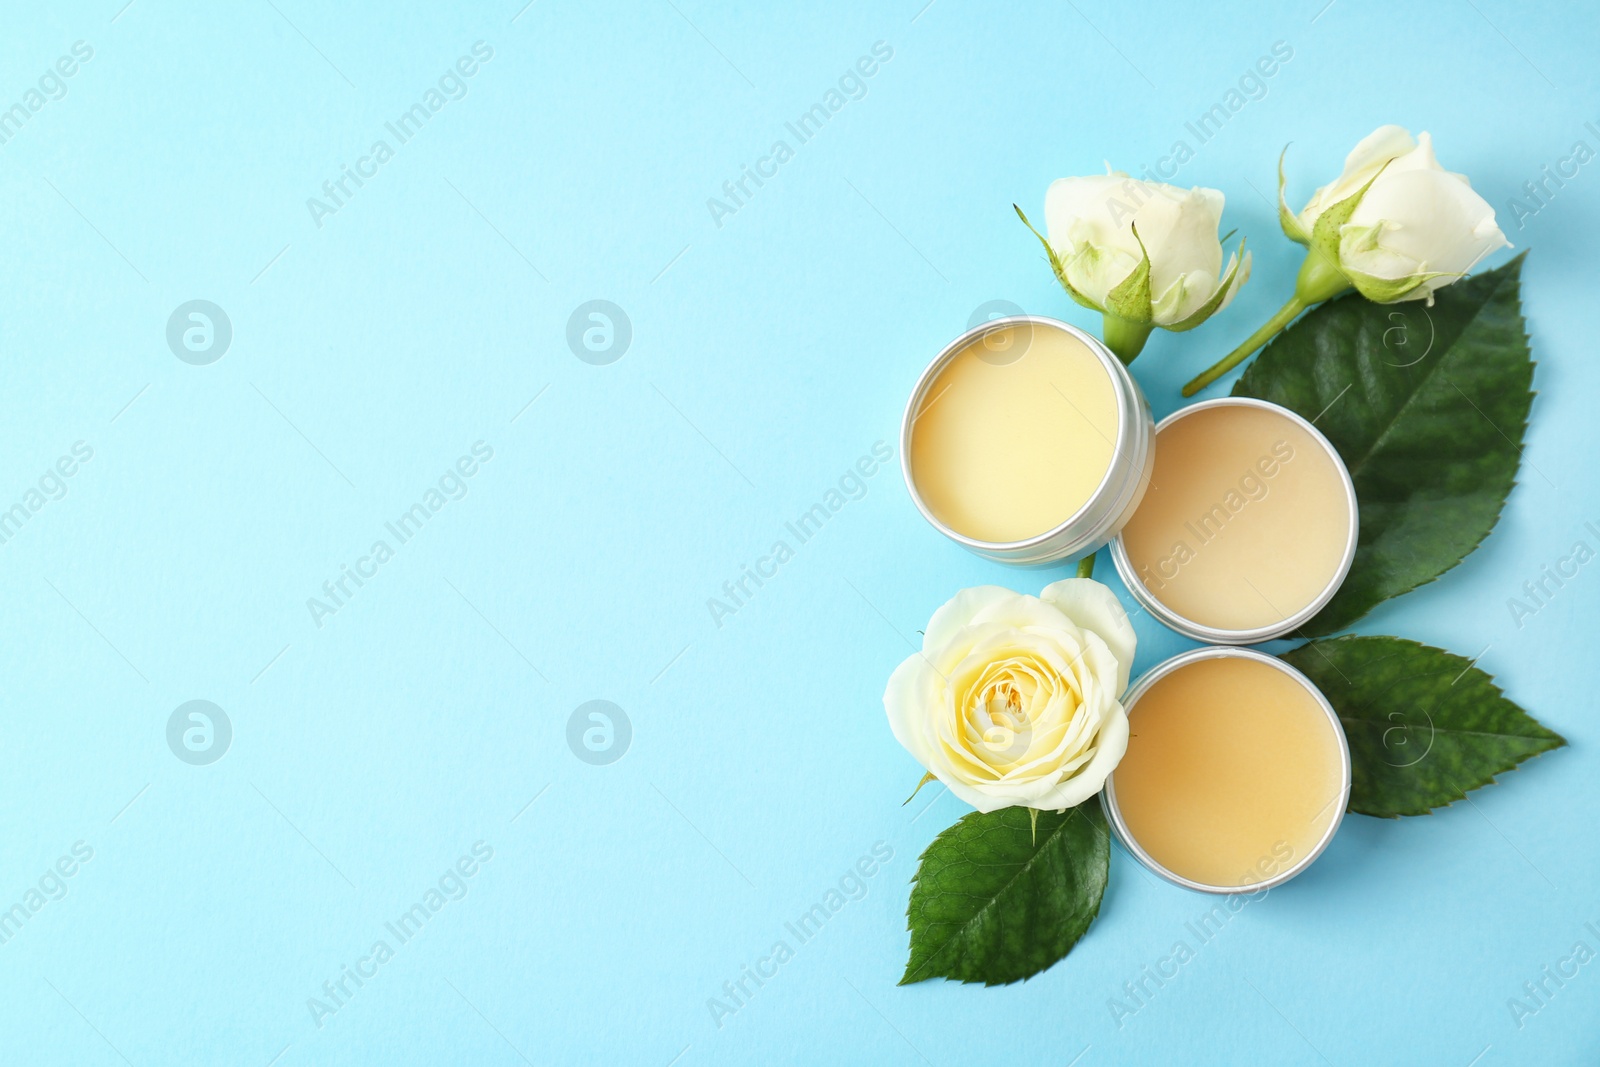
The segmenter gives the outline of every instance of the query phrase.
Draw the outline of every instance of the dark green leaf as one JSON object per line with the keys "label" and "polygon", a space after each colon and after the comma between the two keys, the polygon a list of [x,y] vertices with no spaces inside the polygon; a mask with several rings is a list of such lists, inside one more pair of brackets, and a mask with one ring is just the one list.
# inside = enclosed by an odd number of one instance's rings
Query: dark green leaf
{"label": "dark green leaf", "polygon": [[1285,406],[1314,421],[1341,453],[1353,476],[1360,507],[1360,542],[1350,574],[1334,599],[1302,631],[1309,637],[1341,631],[1382,601],[1440,577],[1473,550],[1492,529],[1515,479],[1531,401],[1532,364],[1519,303],[1520,255],[1508,264],[1441,289],[1431,309],[1418,302],[1378,306],[1354,294],[1323,304],[1275,338],[1235,385],[1234,394],[1262,398]]}
{"label": "dark green leaf", "polygon": [[1461,656],[1397,637],[1350,636],[1314,641],[1281,656],[1304,673],[1322,690],[1341,718],[1350,746],[1353,780],[1349,811],[1384,817],[1425,814],[1455,801],[1530,757],[1565,744],[1564,738],[1542,726],[1502,694],[1489,675]]}
{"label": "dark green leaf", "polygon": [[1037,812],[1037,827],[1032,827],[1031,808],[1012,807],[986,814],[973,812],[940,834],[922,854],[908,908],[908,927],[911,932],[910,958],[900,985],[941,977],[990,985],[1011,983],[1031,977],[1065,957],[1096,917],[1107,882],[1110,850],[1108,826],[1096,798],[1063,813]]}

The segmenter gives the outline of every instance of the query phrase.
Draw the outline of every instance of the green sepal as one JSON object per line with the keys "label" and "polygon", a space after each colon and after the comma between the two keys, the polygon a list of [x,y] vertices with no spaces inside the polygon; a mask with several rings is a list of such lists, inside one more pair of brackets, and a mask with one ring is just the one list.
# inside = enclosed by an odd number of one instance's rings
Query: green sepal
{"label": "green sepal", "polygon": [[1136,324],[1150,323],[1153,318],[1151,303],[1150,262],[1147,251],[1138,235],[1136,226],[1130,225],[1132,233],[1139,245],[1141,254],[1140,261],[1129,275],[1107,293],[1105,311]]}
{"label": "green sepal", "polygon": [[1288,208],[1285,197],[1285,185],[1284,160],[1288,148],[1287,144],[1280,154],[1278,165],[1278,211],[1280,225],[1285,235],[1297,243],[1309,247],[1310,237],[1296,215]]}
{"label": "green sepal", "polygon": [[917,785],[910,796],[902,803],[902,807],[910,803],[925,785],[931,781],[936,780],[936,776],[931,772],[926,772]]}
{"label": "green sepal", "polygon": [[1466,273],[1448,272],[1428,272],[1397,280],[1382,278],[1343,267],[1343,272],[1350,280],[1355,289],[1365,298],[1375,303],[1386,304],[1401,302],[1426,281],[1440,277],[1463,278]]}
{"label": "green sepal", "polygon": [[1019,206],[1013,204],[1014,210],[1018,216],[1039,241],[1044,249],[1057,280],[1071,298],[1081,306],[1093,310],[1102,310],[1100,307],[1077,290],[1068,279],[1065,267],[1058,255],[1047,239],[1037,231]]}
{"label": "green sepal", "polygon": [[1176,323],[1163,328],[1173,332],[1185,332],[1203,323],[1217,311],[1227,296],[1239,271],[1243,267],[1246,239],[1242,238],[1232,268],[1224,278],[1214,294],[1199,308],[1189,316]]}
{"label": "green sepal", "polygon": [[1343,268],[1340,258],[1341,231],[1369,189],[1388,166],[1387,162],[1357,192],[1326,209],[1318,216],[1313,225],[1310,244],[1312,254],[1322,254],[1330,263],[1339,264]]}
{"label": "green sepal", "polygon": [[[1398,279],[1383,278],[1341,264],[1340,271],[1363,296],[1376,303],[1387,304],[1401,301],[1425,282],[1442,277],[1457,279],[1465,277],[1465,272],[1421,272]],[[1343,236],[1349,238],[1352,252],[1362,252],[1379,248],[1378,238],[1385,223],[1381,222],[1373,226],[1360,229],[1350,229]]]}

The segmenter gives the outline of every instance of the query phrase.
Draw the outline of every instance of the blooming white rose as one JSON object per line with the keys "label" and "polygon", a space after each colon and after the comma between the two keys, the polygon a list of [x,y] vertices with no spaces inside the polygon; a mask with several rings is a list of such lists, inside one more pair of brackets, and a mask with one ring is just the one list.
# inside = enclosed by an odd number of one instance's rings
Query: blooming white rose
{"label": "blooming white rose", "polygon": [[1339,270],[1364,297],[1382,303],[1431,298],[1436,290],[1460,278],[1488,254],[1511,244],[1496,223],[1494,209],[1472,189],[1466,176],[1442,169],[1434,154],[1430,135],[1424,131],[1417,139],[1400,126],[1384,125],[1365,138],[1348,155],[1340,178],[1318,189],[1298,216],[1291,214],[1283,200],[1283,180],[1280,160],[1280,221],[1286,234],[1303,245],[1316,246],[1337,261]]}
{"label": "blooming white rose", "polygon": [[1042,237],[1060,283],[1079,304],[1104,313],[1106,342],[1125,362],[1137,355],[1153,325],[1179,332],[1195,327],[1228,304],[1250,273],[1250,254],[1232,255],[1225,270],[1218,231],[1225,198],[1220,191],[1204,188],[1184,189],[1166,184],[1136,180],[1118,171],[1106,175],[1062,178],[1050,185],[1044,202],[1048,240]]}
{"label": "blooming white rose", "polygon": [[935,612],[925,631],[922,652],[906,659],[892,674],[883,699],[893,734],[912,756],[962,800],[984,813],[1012,805],[1056,811],[1079,804],[1099,791],[1126,751],[1129,724],[1120,698],[1127,685],[1137,639],[1119,600],[1106,586],[1085,577],[1054,582],[1036,598],[991,585],[963,590]]}

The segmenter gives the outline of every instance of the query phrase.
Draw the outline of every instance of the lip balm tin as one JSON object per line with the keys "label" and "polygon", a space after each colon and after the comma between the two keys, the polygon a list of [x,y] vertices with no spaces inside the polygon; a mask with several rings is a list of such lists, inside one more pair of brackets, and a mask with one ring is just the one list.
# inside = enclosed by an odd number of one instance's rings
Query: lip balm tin
{"label": "lip balm tin", "polygon": [[1139,699],[1158,682],[1179,669],[1204,660],[1233,657],[1255,660],[1285,673],[1305,688],[1328,718],[1338,745],[1339,774],[1342,785],[1338,795],[1329,802],[1333,815],[1326,829],[1312,848],[1292,865],[1257,882],[1235,886],[1210,885],[1192,880],[1169,869],[1153,858],[1133,836],[1118,804],[1114,771],[1108,779],[1101,795],[1104,810],[1113,831],[1129,853],[1145,867],[1169,882],[1199,892],[1221,895],[1253,894],[1282,884],[1301,873],[1318,858],[1335,836],[1349,802],[1352,767],[1347,740],[1337,713],[1327,699],[1303,673],[1281,660],[1252,649],[1235,647],[1203,647],[1183,653],[1162,662],[1145,674],[1129,689],[1122,702],[1130,718],[1130,729],[1137,733],[1136,709]]}
{"label": "lip balm tin", "polygon": [[[1154,461],[1154,422],[1146,400],[1124,364],[1099,340],[1074,326],[1048,317],[1019,315],[990,320],[966,331],[943,348],[922,373],[905,408],[900,435],[902,471],[910,496],[926,520],[942,534],[978,555],[1001,562],[1021,564],[1043,564],[1086,555],[1109,542],[1133,514],[1148,485]],[[995,331],[1016,327],[1062,331],[1086,346],[1098,359],[1110,378],[1118,417],[1118,428],[1111,463],[1097,488],[1083,505],[1051,528],[1027,539],[1003,542],[979,540],[954,530],[933,513],[917,487],[912,468],[912,434],[925,397],[943,369],[959,354]]]}
{"label": "lip balm tin", "polygon": [[1193,639],[1216,645],[1238,645],[1253,644],[1290,634],[1313,618],[1336,594],[1349,571],[1357,549],[1359,529],[1358,503],[1352,479],[1342,458],[1328,439],[1309,421],[1290,409],[1259,399],[1244,397],[1222,397],[1187,406],[1164,418],[1155,428],[1155,436],[1174,422],[1202,411],[1224,407],[1250,407],[1267,410],[1293,421],[1330,457],[1337,472],[1348,515],[1343,556],[1335,571],[1319,594],[1307,605],[1278,622],[1248,629],[1226,629],[1206,625],[1184,617],[1157,598],[1138,575],[1120,534],[1111,541],[1111,555],[1118,572],[1129,592],[1141,606],[1166,626]]}

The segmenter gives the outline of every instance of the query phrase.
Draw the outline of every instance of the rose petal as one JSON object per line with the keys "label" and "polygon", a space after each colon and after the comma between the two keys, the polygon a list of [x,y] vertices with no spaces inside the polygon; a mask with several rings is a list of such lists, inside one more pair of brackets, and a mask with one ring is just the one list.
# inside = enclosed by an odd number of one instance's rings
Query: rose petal
{"label": "rose petal", "polygon": [[1105,723],[1097,742],[1093,758],[1072,777],[1060,782],[1036,806],[1049,811],[1078,805],[1100,791],[1106,780],[1125,754],[1129,735],[1128,719],[1121,705],[1117,704]]}
{"label": "rose petal", "polygon": [[919,653],[904,660],[891,675],[884,694],[883,701],[891,729],[897,741],[926,769],[934,770],[931,758],[934,747],[930,729],[929,709],[935,707],[944,699],[943,680]]}
{"label": "rose petal", "polygon": [[[1218,231],[1224,204],[1224,195],[1216,190],[1201,187],[1179,191],[1175,187],[1146,185],[1153,192],[1140,205],[1133,223],[1150,259],[1152,292],[1165,294],[1175,282],[1192,273],[1198,276],[1190,282],[1186,308],[1178,308],[1172,321],[1178,321],[1199,307],[1216,287],[1223,258]],[[1201,295],[1200,276],[1210,281]]]}
{"label": "rose petal", "polygon": [[1107,586],[1092,579],[1069,578],[1052,583],[1042,591],[1040,598],[1053,606],[1082,629],[1100,638],[1118,662],[1116,697],[1126,690],[1137,645],[1137,637],[1120,602]]}
{"label": "rose petal", "polygon": [[[1357,192],[1381,169],[1411,152],[1417,147],[1417,142],[1405,128],[1393,125],[1386,125],[1378,128],[1355,146],[1346,158],[1343,172],[1339,178],[1317,190],[1298,217],[1309,234],[1322,212]],[[1431,159],[1431,147],[1427,153]]]}
{"label": "rose petal", "polygon": [[[1376,227],[1376,247],[1346,247],[1349,242],[1341,241],[1340,260],[1364,273],[1392,280],[1430,272],[1465,273],[1487,254],[1510,244],[1494,222],[1495,211],[1482,197],[1450,173],[1435,169],[1406,171],[1381,177],[1359,204],[1343,231],[1355,234]],[[1442,285],[1454,279],[1438,279]]]}
{"label": "rose petal", "polygon": [[934,653],[950,642],[960,629],[970,624],[973,618],[988,606],[1018,597],[1015,592],[998,586],[979,586],[962,590],[934,612],[924,632],[923,648],[926,653]]}

